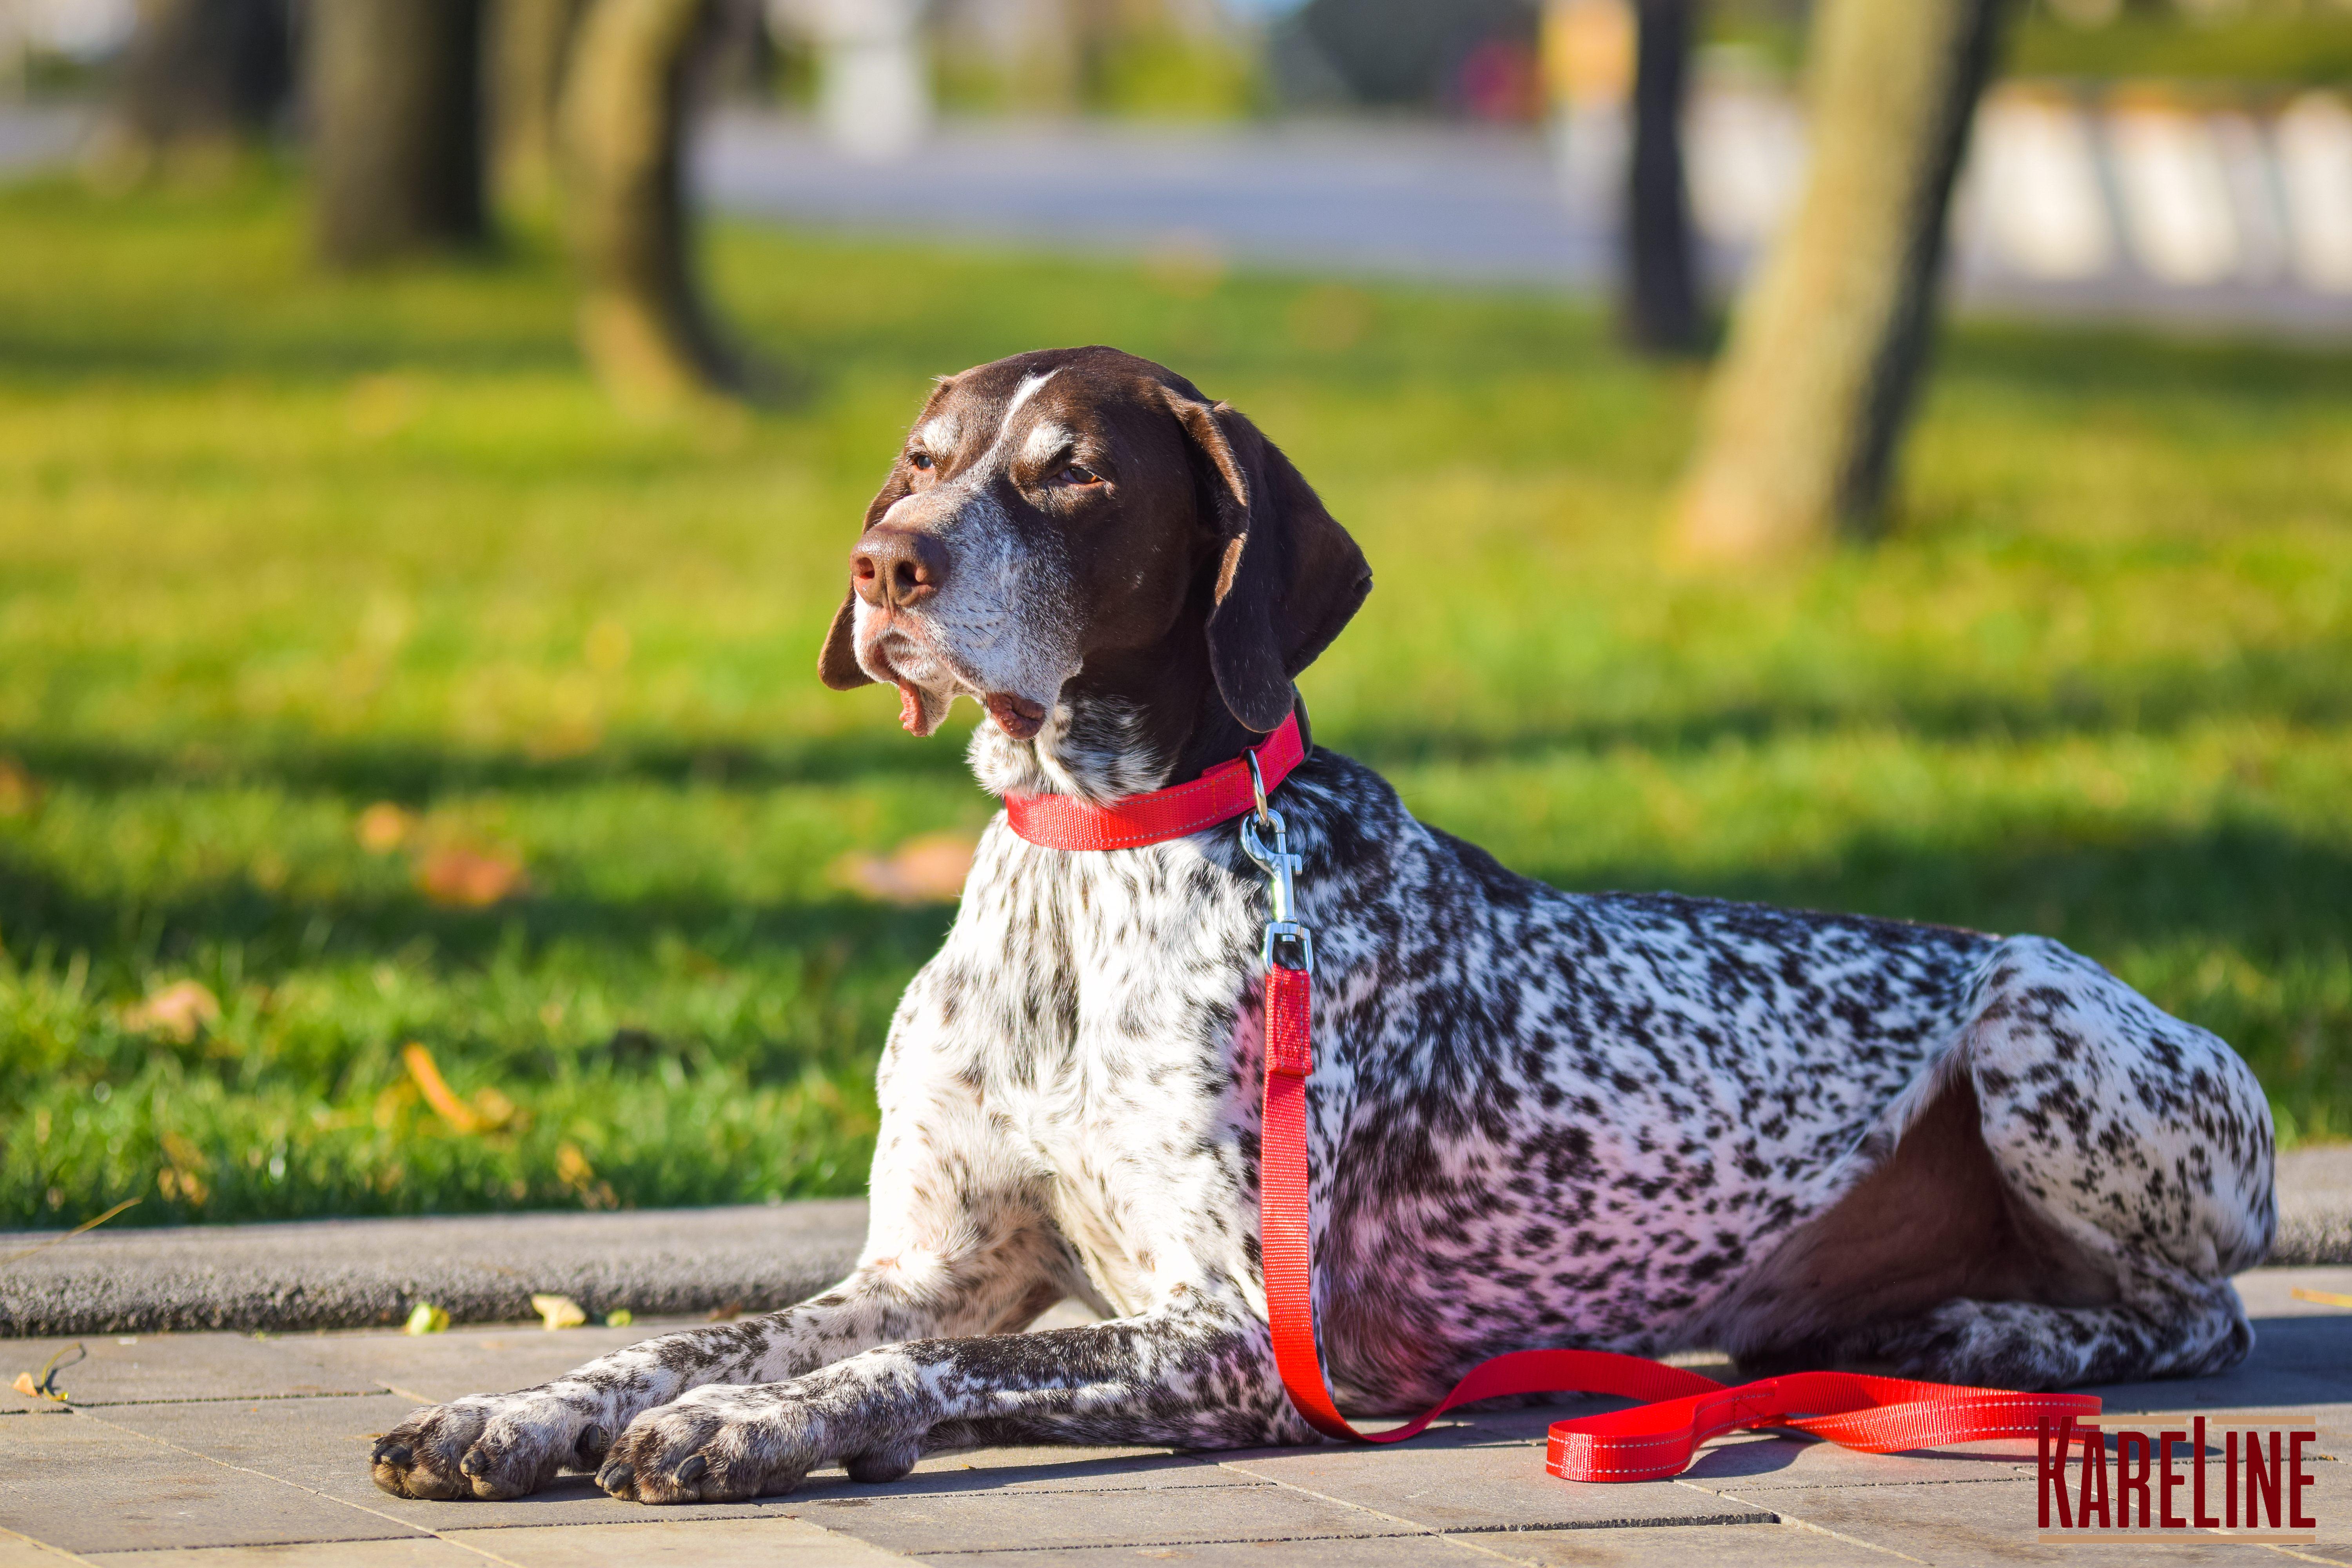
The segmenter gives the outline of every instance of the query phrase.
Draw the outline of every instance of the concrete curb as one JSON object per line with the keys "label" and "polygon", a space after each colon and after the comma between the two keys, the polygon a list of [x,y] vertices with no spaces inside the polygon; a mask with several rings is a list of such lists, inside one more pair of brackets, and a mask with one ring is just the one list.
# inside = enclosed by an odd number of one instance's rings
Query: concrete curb
{"label": "concrete curb", "polygon": [[2352,1264],[2352,1143],[2316,1146],[2294,1151],[2279,1157],[2277,1182],[2279,1231],[2267,1264],[2273,1267]]}
{"label": "concrete curb", "polygon": [[[847,1198],[759,1206],[604,1214],[548,1213],[91,1232],[0,1268],[0,1338],[216,1330],[248,1331],[371,1327],[400,1321],[417,1301],[433,1301],[458,1322],[528,1321],[532,1292],[569,1294],[593,1316],[622,1307],[645,1316],[773,1309],[803,1299],[845,1274],[865,1237],[866,1204]],[[2352,1265],[2352,1143],[2300,1150],[2279,1159],[2280,1230],[2268,1266]],[[56,1233],[0,1233],[0,1257],[36,1244]]]}
{"label": "concrete curb", "polygon": [[[400,1322],[417,1301],[433,1301],[459,1322],[530,1320],[532,1292],[568,1294],[593,1316],[622,1307],[644,1316],[766,1310],[804,1299],[846,1274],[865,1237],[866,1206],[862,1198],[709,1209],[347,1220],[91,1232],[0,1268],[0,1337],[46,1337],[84,1333],[354,1328]],[[44,1240],[39,1233],[0,1234],[0,1257]]]}

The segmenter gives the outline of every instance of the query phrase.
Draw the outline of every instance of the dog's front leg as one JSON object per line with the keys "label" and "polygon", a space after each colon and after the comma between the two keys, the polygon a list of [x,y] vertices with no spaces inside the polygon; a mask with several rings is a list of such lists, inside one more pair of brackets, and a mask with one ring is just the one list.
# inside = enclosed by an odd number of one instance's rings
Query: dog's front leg
{"label": "dog's front leg", "polygon": [[734,1500],[786,1492],[812,1468],[840,1461],[854,1479],[882,1482],[905,1474],[925,1450],[975,1442],[1045,1441],[1223,1447],[1312,1440],[1280,1389],[1265,1324],[1241,1305],[1188,1291],[1160,1311],[1086,1327],[967,1339],[921,1340],[874,1349],[786,1382],[753,1386],[708,1386],[637,1418],[615,1443],[597,1479],[614,1495],[656,1503]]}
{"label": "dog's front leg", "polygon": [[712,1384],[774,1383],[865,1349],[914,1334],[950,1333],[1023,1320],[1059,1297],[1058,1288],[1013,1281],[1013,1291],[948,1302],[907,1289],[894,1267],[868,1265],[824,1294],[790,1309],[752,1319],[658,1336],[596,1359],[549,1383],[509,1394],[476,1395],[415,1411],[375,1444],[372,1475],[381,1489],[398,1496],[437,1499],[509,1498],[538,1490],[563,1468],[591,1468],[602,1459],[613,1436],[642,1413]]}
{"label": "dog's front leg", "polygon": [[993,1334],[1024,1326],[1080,1280],[1076,1263],[1029,1188],[1026,1167],[1010,1154],[967,1089],[950,1082],[915,1084],[886,1104],[865,1260],[841,1285],[804,1303],[761,1317],[662,1335],[596,1359],[550,1383],[509,1394],[476,1395],[415,1411],[375,1444],[371,1474],[381,1489],[398,1496],[436,1499],[512,1498],[539,1489],[564,1468],[589,1468],[602,1461],[613,1438],[643,1413],[713,1384],[773,1384],[879,1344],[930,1336]]}

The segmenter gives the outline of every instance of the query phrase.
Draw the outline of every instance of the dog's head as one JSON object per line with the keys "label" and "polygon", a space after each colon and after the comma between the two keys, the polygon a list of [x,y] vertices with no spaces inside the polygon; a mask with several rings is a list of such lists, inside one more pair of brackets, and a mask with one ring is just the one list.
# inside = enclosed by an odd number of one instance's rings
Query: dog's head
{"label": "dog's head", "polygon": [[883,680],[899,688],[905,728],[928,735],[960,695],[977,699],[1003,739],[1032,750],[1046,784],[1098,794],[1144,786],[1131,759],[1117,780],[1076,778],[1055,762],[1060,742],[1111,722],[1167,776],[1201,751],[1204,766],[1278,726],[1295,703],[1292,680],[1339,633],[1370,588],[1366,560],[1292,465],[1242,416],[1161,366],[1106,347],[1035,352],[980,366],[939,383],[875,501],[851,557],[851,584],[820,657],[822,679],[838,690]]}

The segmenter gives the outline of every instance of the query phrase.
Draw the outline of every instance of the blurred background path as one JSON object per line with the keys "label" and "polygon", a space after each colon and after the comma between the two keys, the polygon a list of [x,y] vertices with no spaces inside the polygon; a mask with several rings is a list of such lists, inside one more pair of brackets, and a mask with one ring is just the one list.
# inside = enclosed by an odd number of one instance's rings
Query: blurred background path
{"label": "blurred background path", "polygon": [[1059,121],[953,123],[904,154],[879,162],[841,149],[808,122],[740,111],[724,116],[701,142],[698,172],[703,191],[723,210],[863,230],[992,240],[1029,248],[1078,247],[1161,255],[1175,266],[1238,262],[1417,278],[1538,285],[1600,285],[1612,272],[1611,230],[1599,216],[1562,201],[1549,150],[1536,132],[1499,128],[1297,123],[1197,128]]}
{"label": "blurred background path", "polygon": [[[739,110],[723,115],[700,142],[696,170],[702,192],[722,211],[850,230],[1160,256],[1178,267],[1230,263],[1443,280],[1601,289],[1613,278],[1617,245],[1613,182],[1580,177],[1566,132],[1486,126],[1289,122],[1223,128],[1062,121],[950,123],[899,154],[880,159],[843,147],[809,121]],[[2283,126],[2166,110],[2099,117],[2023,92],[1998,95],[1986,107],[1956,212],[1954,287],[1958,303],[2041,318],[2095,318],[2352,334],[2352,115],[2316,97]],[[1693,193],[1711,286],[1727,293],[1760,247],[1802,174],[1802,121],[1789,100],[1721,94],[1699,99],[1691,116]],[[2308,190],[2307,212],[2296,217],[2290,193]]]}
{"label": "blurred background path", "polygon": [[[1618,255],[1613,184],[1585,175],[1570,152],[1574,129],[1302,120],[1223,126],[1066,120],[948,121],[886,156],[845,145],[809,117],[730,106],[698,139],[694,172],[699,191],[718,211],[820,228],[1158,258],[1181,270],[1242,265],[1417,279],[1596,290],[1610,285]],[[2099,117],[2026,88],[1993,95],[1956,203],[1952,289],[1958,305],[2040,319],[2113,320],[2352,337],[2352,112],[2315,94],[2279,121],[2143,108]],[[1690,117],[1693,196],[1705,275],[1717,295],[1735,289],[1801,178],[1804,132],[1794,103],[1783,98],[1702,93]],[[68,163],[90,118],[72,107],[0,103],[0,169]]]}

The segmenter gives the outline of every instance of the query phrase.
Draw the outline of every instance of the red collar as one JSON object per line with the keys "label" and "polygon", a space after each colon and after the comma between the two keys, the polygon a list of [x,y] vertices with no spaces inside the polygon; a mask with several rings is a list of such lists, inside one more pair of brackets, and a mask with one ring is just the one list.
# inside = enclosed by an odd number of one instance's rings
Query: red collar
{"label": "red collar", "polygon": [[1138,847],[1181,837],[1242,816],[1257,805],[1248,759],[1255,754],[1265,790],[1271,794],[1305,758],[1295,711],[1253,752],[1211,768],[1197,780],[1097,805],[1070,796],[1007,795],[1005,801],[1009,825],[1016,835],[1034,845],[1066,850],[1097,850]]}

